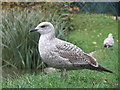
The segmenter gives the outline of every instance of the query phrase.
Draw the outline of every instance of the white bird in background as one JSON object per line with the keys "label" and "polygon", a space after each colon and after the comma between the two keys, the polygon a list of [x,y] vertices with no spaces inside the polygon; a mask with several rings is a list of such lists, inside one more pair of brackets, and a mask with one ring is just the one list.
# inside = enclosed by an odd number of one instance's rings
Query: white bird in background
{"label": "white bird in background", "polygon": [[106,39],[104,41],[104,47],[107,48],[111,47],[115,44],[114,43],[113,35],[110,33]]}
{"label": "white bird in background", "polygon": [[98,64],[95,58],[91,56],[90,55],[85,53],[78,47],[77,46],[65,41],[59,39],[55,37],[55,30],[53,25],[49,22],[43,22],[41,23],[35,28],[30,30],[30,32],[36,31],[40,33],[41,35],[39,40],[39,44],[38,46],[41,58],[42,58],[43,62],[45,62],[48,66],[53,67],[59,69],[61,69],[62,72],[61,75],[62,76],[66,77],[66,70],[72,70],[83,69],[87,69],[96,70],[101,72],[103,71],[112,73],[113,72],[99,65]]}

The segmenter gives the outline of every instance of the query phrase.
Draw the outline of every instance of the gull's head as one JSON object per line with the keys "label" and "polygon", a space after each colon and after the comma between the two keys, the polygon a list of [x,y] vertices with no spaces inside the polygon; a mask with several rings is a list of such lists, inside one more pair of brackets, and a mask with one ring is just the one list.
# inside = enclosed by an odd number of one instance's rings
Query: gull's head
{"label": "gull's head", "polygon": [[109,34],[108,35],[109,38],[113,38],[113,36],[111,33]]}
{"label": "gull's head", "polygon": [[54,26],[49,22],[43,22],[41,23],[37,26],[37,27],[30,30],[30,32],[32,32],[36,31],[40,33],[41,35],[46,34],[53,32],[54,34],[55,31]]}

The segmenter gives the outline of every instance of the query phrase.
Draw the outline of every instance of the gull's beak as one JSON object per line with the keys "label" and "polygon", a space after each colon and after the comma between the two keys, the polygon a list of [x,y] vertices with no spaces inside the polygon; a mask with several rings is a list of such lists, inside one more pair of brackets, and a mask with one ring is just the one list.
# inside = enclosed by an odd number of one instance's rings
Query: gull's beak
{"label": "gull's beak", "polygon": [[33,32],[39,30],[34,28],[29,30],[31,31],[29,32]]}

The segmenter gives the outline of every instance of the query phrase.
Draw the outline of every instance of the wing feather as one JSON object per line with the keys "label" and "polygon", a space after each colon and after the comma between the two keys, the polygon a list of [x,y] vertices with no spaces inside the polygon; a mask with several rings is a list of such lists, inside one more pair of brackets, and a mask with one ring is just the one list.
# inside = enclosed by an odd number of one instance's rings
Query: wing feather
{"label": "wing feather", "polygon": [[94,58],[91,56],[90,56],[82,51],[80,48],[75,45],[65,42],[63,43],[61,43],[56,45],[57,51],[56,51],[61,57],[69,59],[69,60],[72,64],[76,66],[90,64],[93,66],[98,67],[98,63],[96,62],[95,58]]}

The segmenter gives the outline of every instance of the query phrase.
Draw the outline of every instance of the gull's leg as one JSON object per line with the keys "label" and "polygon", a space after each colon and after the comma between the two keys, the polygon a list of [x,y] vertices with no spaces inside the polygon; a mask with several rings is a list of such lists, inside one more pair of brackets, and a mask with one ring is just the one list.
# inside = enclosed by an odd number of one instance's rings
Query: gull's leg
{"label": "gull's leg", "polygon": [[66,69],[61,69],[61,73],[60,75],[61,79],[62,77],[66,78],[67,74],[66,73]]}
{"label": "gull's leg", "polygon": [[63,69],[63,75],[65,79],[67,75],[66,73],[66,69]]}
{"label": "gull's leg", "polygon": [[109,48],[109,45],[107,45],[107,48]]}
{"label": "gull's leg", "polygon": [[62,79],[63,75],[63,69],[61,69],[61,73],[60,76]]}
{"label": "gull's leg", "polygon": [[43,60],[41,64],[42,64],[42,72],[44,72],[44,68],[43,64],[44,66],[43,62]]}

